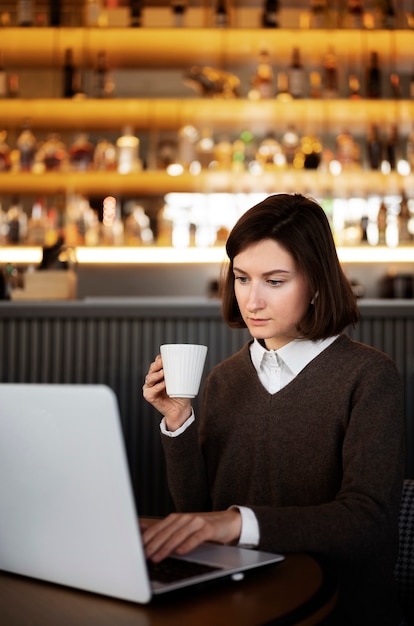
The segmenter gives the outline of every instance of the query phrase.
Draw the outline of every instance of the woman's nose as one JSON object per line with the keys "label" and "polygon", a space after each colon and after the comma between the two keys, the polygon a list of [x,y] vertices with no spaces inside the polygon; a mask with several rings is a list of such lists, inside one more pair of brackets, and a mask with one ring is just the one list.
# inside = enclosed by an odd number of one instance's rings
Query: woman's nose
{"label": "woman's nose", "polygon": [[250,289],[248,299],[246,305],[249,311],[254,311],[263,308],[264,304],[263,299],[260,293],[260,289],[253,285]]}

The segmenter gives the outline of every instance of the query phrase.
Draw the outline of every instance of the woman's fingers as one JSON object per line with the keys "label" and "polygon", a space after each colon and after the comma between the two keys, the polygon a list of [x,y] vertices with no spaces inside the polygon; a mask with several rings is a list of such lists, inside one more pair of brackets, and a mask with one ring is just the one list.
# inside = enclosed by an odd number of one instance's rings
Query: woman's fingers
{"label": "woman's fingers", "polygon": [[182,555],[187,553],[205,541],[214,541],[222,543],[230,543],[239,539],[241,528],[241,517],[237,508],[220,512],[173,514],[144,530],[143,536],[146,556],[157,562],[174,553]]}

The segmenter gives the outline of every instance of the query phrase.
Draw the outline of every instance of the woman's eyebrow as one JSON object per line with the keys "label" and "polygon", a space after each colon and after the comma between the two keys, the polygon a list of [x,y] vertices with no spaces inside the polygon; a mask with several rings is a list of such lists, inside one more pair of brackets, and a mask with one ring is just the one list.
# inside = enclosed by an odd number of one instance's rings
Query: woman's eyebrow
{"label": "woman's eyebrow", "polygon": [[[289,274],[293,272],[291,270],[281,269],[275,269],[273,270],[267,271],[262,274],[264,276],[270,276],[276,274]],[[249,273],[242,269],[237,267],[233,267],[233,271],[235,271],[239,272],[243,274],[247,274]]]}

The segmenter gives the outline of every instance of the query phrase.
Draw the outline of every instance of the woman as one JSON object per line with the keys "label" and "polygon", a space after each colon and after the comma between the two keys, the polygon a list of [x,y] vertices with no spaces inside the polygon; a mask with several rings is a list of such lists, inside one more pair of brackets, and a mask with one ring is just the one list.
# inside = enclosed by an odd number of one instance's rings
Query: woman
{"label": "woman", "polygon": [[339,601],[333,624],[396,625],[400,621],[392,573],[398,550],[398,516],[404,468],[402,385],[394,363],[383,353],[351,340],[343,331],[358,321],[358,310],[354,296],[338,260],[329,224],[322,208],[314,201],[301,195],[277,194],[254,206],[239,219],[229,236],[226,249],[230,261],[223,286],[223,316],[231,327],[247,327],[254,340],[213,369],[205,383],[201,416],[197,426],[189,400],[167,397],[160,356],[150,366],[143,389],[144,397],[164,415],[161,426],[170,490],[178,512],[143,531],[147,556],[157,561],[174,552],[182,555],[205,540],[245,545],[275,552],[310,552],[331,565],[338,579]]}

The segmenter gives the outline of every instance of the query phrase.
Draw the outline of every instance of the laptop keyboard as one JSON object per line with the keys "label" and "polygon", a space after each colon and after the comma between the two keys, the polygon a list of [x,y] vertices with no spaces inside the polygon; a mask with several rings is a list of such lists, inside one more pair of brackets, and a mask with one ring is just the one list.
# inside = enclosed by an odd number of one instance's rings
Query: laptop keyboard
{"label": "laptop keyboard", "polygon": [[222,569],[222,568],[194,562],[167,557],[162,561],[157,564],[147,559],[147,565],[150,579],[155,582],[166,583],[170,583],[197,576]]}

